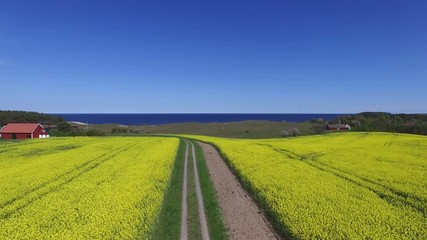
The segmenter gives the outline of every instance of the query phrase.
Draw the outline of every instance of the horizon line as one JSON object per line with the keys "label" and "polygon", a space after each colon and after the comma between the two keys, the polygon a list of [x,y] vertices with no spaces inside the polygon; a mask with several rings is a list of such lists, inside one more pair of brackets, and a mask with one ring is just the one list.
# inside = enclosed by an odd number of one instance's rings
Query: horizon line
{"label": "horizon line", "polygon": [[50,112],[48,113],[46,112],[45,114],[357,114],[355,113],[322,113],[316,112],[312,113],[308,112],[304,113],[291,113],[293,112],[287,113],[273,113],[253,112],[246,112],[242,113],[238,112],[237,113],[229,112],[162,112],[141,113],[133,112],[127,112],[129,113],[124,112],[120,113],[120,112],[113,113],[115,112],[73,112],[65,113],[67,112],[59,113]]}

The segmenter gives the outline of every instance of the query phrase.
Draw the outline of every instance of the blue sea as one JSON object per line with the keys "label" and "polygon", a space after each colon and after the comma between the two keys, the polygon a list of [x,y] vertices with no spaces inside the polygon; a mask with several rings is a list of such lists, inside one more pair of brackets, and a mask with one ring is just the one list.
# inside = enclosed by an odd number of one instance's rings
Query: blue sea
{"label": "blue sea", "polygon": [[67,121],[75,121],[93,124],[98,124],[113,123],[127,125],[147,125],[176,123],[193,122],[201,123],[224,122],[233,122],[249,120],[287,121],[288,122],[301,122],[308,121],[315,118],[321,118],[325,120],[331,120],[338,116],[342,115],[344,114],[53,114],[51,115],[61,116]]}

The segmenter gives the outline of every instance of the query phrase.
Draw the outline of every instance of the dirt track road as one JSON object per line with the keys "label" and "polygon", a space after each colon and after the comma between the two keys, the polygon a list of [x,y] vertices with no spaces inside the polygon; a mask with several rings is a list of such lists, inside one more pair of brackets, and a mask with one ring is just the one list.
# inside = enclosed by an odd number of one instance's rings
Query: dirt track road
{"label": "dirt track road", "polygon": [[[196,161],[197,161],[194,146],[192,142],[185,140],[186,146],[185,158],[184,167],[183,185],[182,200],[181,229],[181,233],[180,240],[188,240],[188,223],[187,219],[188,215],[187,208],[187,199],[188,191],[187,187],[188,177],[194,177],[195,189],[197,196],[198,205],[199,219],[202,235],[202,240],[208,240],[210,239],[204,206],[203,197],[201,189],[200,183]],[[192,155],[194,176],[188,176],[188,157],[190,152]]]}
{"label": "dirt track road", "polygon": [[220,207],[222,212],[226,227],[228,230],[229,239],[233,240],[266,239],[280,239],[274,231],[260,210],[250,197],[244,190],[236,178],[227,166],[216,149],[208,144],[197,142],[202,147],[210,174],[216,190]]}

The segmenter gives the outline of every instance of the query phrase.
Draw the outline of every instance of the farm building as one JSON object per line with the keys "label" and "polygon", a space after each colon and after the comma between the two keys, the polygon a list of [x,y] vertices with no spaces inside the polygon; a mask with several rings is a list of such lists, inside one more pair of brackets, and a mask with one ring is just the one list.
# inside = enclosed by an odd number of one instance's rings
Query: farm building
{"label": "farm building", "polygon": [[37,138],[47,138],[49,137],[49,133],[44,129],[42,125],[35,123],[9,123],[0,130],[0,137],[4,139],[16,139]]}
{"label": "farm building", "polygon": [[350,125],[346,124],[327,124],[326,126],[326,130],[337,131],[347,131],[351,130],[351,129]]}

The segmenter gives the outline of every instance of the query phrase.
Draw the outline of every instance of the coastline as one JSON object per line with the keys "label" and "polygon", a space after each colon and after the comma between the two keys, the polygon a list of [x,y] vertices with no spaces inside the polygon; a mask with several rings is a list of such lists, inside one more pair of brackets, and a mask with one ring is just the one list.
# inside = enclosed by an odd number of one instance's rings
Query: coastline
{"label": "coastline", "polygon": [[321,118],[326,121],[330,121],[338,116],[347,115],[342,113],[287,113],[283,114],[257,113],[234,114],[228,113],[214,113],[216,114],[207,113],[197,114],[189,113],[183,114],[52,114],[50,115],[62,117],[67,121],[82,125],[87,123],[92,124],[110,124],[112,123],[124,125],[154,125],[165,124],[190,123],[225,123],[247,121],[264,121],[287,122],[299,123]]}

